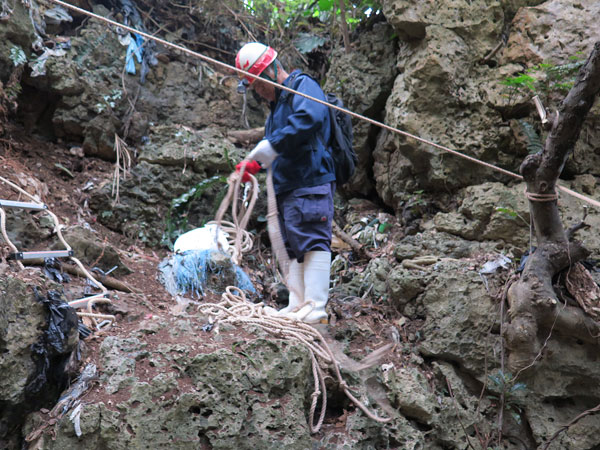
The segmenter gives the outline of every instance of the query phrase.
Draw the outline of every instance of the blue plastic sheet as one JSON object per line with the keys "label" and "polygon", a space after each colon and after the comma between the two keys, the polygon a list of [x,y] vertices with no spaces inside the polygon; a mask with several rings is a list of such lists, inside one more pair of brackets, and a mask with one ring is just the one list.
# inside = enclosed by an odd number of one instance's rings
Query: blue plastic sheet
{"label": "blue plastic sheet", "polygon": [[231,269],[216,265],[212,258],[212,254],[216,252],[215,250],[187,250],[187,251],[175,254],[167,261],[165,261],[158,267],[162,274],[163,282],[168,290],[172,295],[183,294],[189,294],[193,296],[200,297],[204,295],[208,280],[209,275],[225,278],[231,275],[231,270],[233,270],[235,277],[236,286],[248,292],[254,293],[255,290],[247,274],[237,265],[231,262]]}
{"label": "blue plastic sheet", "polygon": [[135,56],[139,64],[142,62],[142,51],[143,39],[140,35],[134,34],[135,38],[131,39],[127,49],[126,56],[126,72],[130,74],[136,74],[136,69],[135,62],[133,56]]}

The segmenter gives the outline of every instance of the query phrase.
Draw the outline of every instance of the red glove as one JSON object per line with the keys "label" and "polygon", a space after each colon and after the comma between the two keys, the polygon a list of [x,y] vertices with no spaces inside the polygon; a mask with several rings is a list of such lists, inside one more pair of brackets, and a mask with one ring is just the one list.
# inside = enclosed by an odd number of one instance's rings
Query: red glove
{"label": "red glove", "polygon": [[258,162],[252,160],[248,162],[242,161],[236,165],[236,172],[240,172],[244,164],[245,165],[245,169],[244,173],[242,177],[242,182],[245,183],[251,181],[249,174],[255,175],[261,168]]}

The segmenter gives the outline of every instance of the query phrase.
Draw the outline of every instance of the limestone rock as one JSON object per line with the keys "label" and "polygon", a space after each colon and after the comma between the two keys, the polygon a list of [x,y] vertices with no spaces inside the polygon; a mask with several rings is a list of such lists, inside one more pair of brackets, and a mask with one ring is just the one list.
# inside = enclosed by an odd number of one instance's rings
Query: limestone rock
{"label": "limestone rock", "polygon": [[[87,265],[94,263],[96,267],[106,272],[116,267],[111,273],[113,275],[126,275],[131,273],[131,269],[123,262],[119,254],[111,243],[100,241],[92,230],[79,226],[74,226],[62,231],[63,235],[68,244],[72,247],[75,256]],[[63,248],[61,244],[57,244],[56,248]]]}
{"label": "limestone rock", "polygon": [[439,2],[422,2],[416,3],[404,0],[396,0],[383,3],[384,12],[390,23],[406,40],[419,40],[424,38],[430,33],[432,25],[437,25],[453,31],[464,39],[479,54],[483,54],[487,48],[491,50],[498,40],[503,17],[503,12],[500,1],[490,1],[478,0],[474,1],[458,0]]}
{"label": "limestone rock", "polygon": [[399,368],[391,371],[390,380],[390,388],[394,392],[395,396],[394,400],[405,417],[411,418],[423,423],[430,423],[435,411],[435,400],[428,387],[426,378],[417,368],[412,367],[408,368]]}
{"label": "limestone rock", "polygon": [[[45,65],[46,75],[37,77],[25,77],[23,83],[47,94],[47,100],[36,96],[39,108],[26,114],[25,122],[30,125],[32,131],[47,125],[58,138],[73,141],[82,141],[86,155],[111,160],[115,158],[114,140],[116,133],[134,147],[146,139],[149,127],[154,123],[181,124],[197,129],[210,126],[225,129],[240,129],[244,126],[239,117],[242,106],[242,97],[236,91],[236,82],[234,78],[217,71],[209,65],[200,62],[193,64],[175,57],[152,67],[144,84],[140,84],[139,75],[122,74],[126,48],[119,43],[117,36],[102,24],[92,21],[83,23],[81,33],[70,37],[71,47],[64,56],[49,58]],[[263,126],[266,111],[249,95],[247,114],[251,126]],[[16,44],[27,41],[27,23],[23,23],[19,32],[12,31]],[[8,60],[9,48],[3,39],[0,48],[0,61]],[[19,5],[14,14],[14,19],[27,19],[25,7]],[[54,111],[49,124],[42,124],[44,107]],[[22,48],[29,52],[30,42]],[[0,73],[4,80],[9,75]],[[102,14],[109,15],[105,9]]]}
{"label": "limestone rock", "polygon": [[[205,221],[212,220],[219,206],[220,194],[226,185],[224,180],[230,171],[221,172],[221,177],[216,175],[226,162],[241,159],[241,153],[228,154],[221,150],[221,158],[215,157],[219,162],[216,167],[207,166],[202,159],[197,160],[196,166],[203,169],[201,173],[197,173],[193,170],[175,166],[164,166],[142,162],[132,168],[130,176],[120,182],[120,201],[116,204],[111,194],[111,185],[106,185],[93,192],[89,205],[98,215],[98,220],[104,225],[129,237],[136,237],[151,245],[159,244],[171,221],[177,220],[168,216],[172,200],[190,191],[193,187],[198,185],[197,200],[192,203],[190,212],[186,216],[190,226],[198,225]],[[183,164],[184,160],[178,160]]]}
{"label": "limestone rock", "polygon": [[498,351],[499,340],[491,335],[489,340],[485,339],[494,321],[498,320],[496,306],[486,290],[484,282],[478,273],[479,268],[462,261],[442,260],[427,273],[427,286],[424,292],[417,300],[417,308],[422,306],[426,319],[422,332],[423,340],[420,345],[421,352],[425,355],[453,361],[460,361],[460,365],[475,376],[483,377],[485,364],[495,364],[488,361],[488,352]]}
{"label": "limestone rock", "polygon": [[[494,247],[498,250],[514,250],[520,255],[529,245],[529,218],[528,201],[524,194],[525,186],[522,182],[511,187],[498,183],[485,183],[465,188],[461,193],[462,201],[456,212],[438,213],[433,220],[434,227],[438,232],[447,233],[467,239],[484,242],[489,241],[498,242]],[[584,203],[569,194],[559,191],[559,206],[566,228],[580,222],[583,216]],[[578,231],[577,236],[593,252],[600,247],[600,238],[592,231],[595,226],[600,226],[600,213],[590,208],[585,222],[591,226]],[[574,190],[579,187],[592,198],[596,198],[598,190],[594,176],[580,176],[571,183],[562,183]]]}
{"label": "limestone rock", "polygon": [[[488,67],[473,64],[473,54],[480,50],[473,49],[474,41],[457,31],[458,23],[444,21],[442,25],[434,24],[427,25],[427,34],[419,41],[409,41],[400,46],[398,61],[401,73],[396,79],[392,94],[388,99],[386,109],[386,123],[399,129],[480,159],[497,161],[503,166],[516,167],[518,163],[512,154],[504,153],[510,138],[509,129],[495,126],[501,119],[498,113],[487,105],[488,92],[479,88],[476,81],[488,78],[490,71]],[[423,188],[436,191],[446,191],[470,184],[484,176],[490,178],[490,171],[483,171],[461,158],[450,156],[427,145],[393,133],[387,133],[380,136],[374,154],[374,173],[378,193],[386,203],[395,209],[399,208],[402,192],[413,192]],[[490,8],[488,20],[493,22],[494,8]],[[499,35],[500,29],[488,33]]]}
{"label": "limestone rock", "polygon": [[3,277],[0,281],[0,287],[3,300],[3,306],[0,310],[0,367],[3,375],[0,380],[1,409],[0,420],[0,438],[4,438],[14,424],[13,410],[23,406],[26,396],[25,390],[29,377],[35,372],[35,364],[33,360],[31,347],[41,336],[40,330],[46,322],[44,307],[35,301],[24,283],[17,279],[9,277]]}
{"label": "limestone rock", "polygon": [[520,8],[512,22],[512,30],[506,48],[502,54],[501,63],[518,62],[528,65],[551,61],[555,64],[569,63],[571,57],[580,52],[587,57],[593,46],[600,38],[600,31],[596,25],[596,19],[600,14],[600,4],[592,0],[574,2],[566,0],[551,0],[536,6]]}
{"label": "limestone rock", "polygon": [[25,5],[21,3],[13,4],[9,9],[13,11],[6,19],[2,18],[2,25],[0,28],[0,81],[5,82],[7,81],[14,66],[10,56],[12,47],[17,46],[21,48],[26,54],[30,54],[32,44],[36,38],[35,32],[29,14],[29,12]]}
{"label": "limestone rock", "polygon": [[[592,1],[576,3],[557,0],[551,2],[525,1],[486,2],[485,7],[477,2],[458,1],[413,3],[404,1],[391,1],[384,4],[385,16],[402,38],[399,45],[398,60],[399,74],[387,102],[385,122],[404,131],[515,172],[525,154],[511,119],[536,113],[528,95],[509,95],[501,83],[507,78],[521,73],[534,62],[564,63],[580,51],[586,56],[593,42],[598,40],[597,27],[592,23],[597,15],[597,3]],[[486,180],[503,180],[502,175],[473,165],[467,161],[393,133],[380,133],[374,153],[374,176],[378,194],[386,204],[397,210],[401,207],[403,193],[424,189],[434,191],[450,191]],[[575,155],[569,159],[564,171],[567,176],[591,172],[589,168],[598,166],[598,155],[589,138],[577,143]],[[508,46],[483,65],[482,58],[500,43],[507,23],[518,10],[510,31]],[[592,119],[584,127],[584,135],[594,136],[598,129]],[[558,50],[554,42],[565,42]],[[577,31],[583,20],[584,32]]]}
{"label": "limestone rock", "polygon": [[207,445],[218,450],[238,447],[306,449],[311,447],[307,423],[303,413],[311,382],[309,355],[300,347],[262,338],[236,341],[234,345],[216,345],[200,334],[194,339],[194,333],[203,333],[194,326],[194,332],[178,343],[173,340],[181,327],[190,328],[182,318],[181,323],[159,324],[154,328],[162,343],[158,352],[149,353],[146,344],[136,337],[126,339],[110,337],[103,342],[100,362],[104,368],[99,388],[104,400],[89,401],[84,407],[81,422],[82,437],[75,436],[72,423],[65,419],[60,422],[56,440],[44,442],[48,449],[78,449],[83,438],[88,446],[130,449],[145,448],[149,441],[154,448],[198,448]]}
{"label": "limestone rock", "polygon": [[[331,66],[327,74],[327,80],[324,86],[325,92],[333,92],[343,100],[347,108],[356,113],[381,121],[386,99],[390,93],[396,71],[395,67],[394,54],[396,50],[396,41],[393,37],[393,30],[388,24],[380,23],[374,26],[372,30],[360,33],[358,41],[354,45],[351,53],[345,53],[342,48],[337,50]],[[346,188],[364,195],[370,194],[374,187],[370,178],[370,174],[372,163],[372,135],[380,131],[367,123],[353,118],[354,148],[359,161],[355,174],[347,184]]]}
{"label": "limestone rock", "polygon": [[399,262],[416,258],[430,256],[456,258],[456,259],[472,257],[478,254],[492,252],[496,247],[495,242],[484,242],[468,240],[452,234],[437,230],[431,221],[425,224],[426,229],[421,233],[406,236],[397,243],[394,249],[394,255]]}
{"label": "limestone rock", "polygon": [[18,249],[22,251],[30,250],[34,249],[36,245],[46,241],[51,233],[53,227],[46,221],[37,221],[28,211],[16,209],[11,209],[7,211],[6,228],[9,238]]}
{"label": "limestone rock", "polygon": [[197,130],[181,125],[161,125],[150,128],[148,142],[142,147],[139,160],[154,164],[166,166],[176,166],[181,168],[192,167],[195,172],[205,174],[209,176],[217,172],[227,173],[233,169],[236,163],[244,157],[243,153],[231,144],[218,130],[211,128]]}
{"label": "limestone rock", "polygon": [[435,227],[439,231],[457,235],[470,240],[500,240],[509,245],[519,248],[525,249],[529,241],[529,214],[527,201],[523,193],[524,186],[520,184],[510,188],[498,183],[485,183],[481,185],[471,186],[464,190],[464,198],[456,213],[439,213],[434,219]]}

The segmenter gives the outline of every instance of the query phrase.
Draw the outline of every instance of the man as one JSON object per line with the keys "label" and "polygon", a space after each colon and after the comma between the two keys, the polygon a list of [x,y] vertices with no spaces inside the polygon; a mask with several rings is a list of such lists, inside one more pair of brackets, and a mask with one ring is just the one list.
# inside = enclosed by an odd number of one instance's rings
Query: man
{"label": "man", "polygon": [[[260,169],[256,161],[265,169],[271,167],[279,214],[282,236],[291,262],[287,281],[290,293],[288,306],[280,311],[270,310],[271,314],[284,316],[309,323],[327,322],[326,306],[328,297],[331,255],[331,246],[335,177],[334,164],[329,146],[330,124],[328,106],[275,87],[260,80],[245,76],[240,83],[249,86],[270,103],[271,112],[265,124],[265,137],[251,152],[246,170],[255,173]],[[318,83],[309,76],[297,70],[288,75],[279,61],[275,50],[260,43],[255,42],[244,45],[236,55],[236,67],[253,74],[324,101],[325,96]]]}

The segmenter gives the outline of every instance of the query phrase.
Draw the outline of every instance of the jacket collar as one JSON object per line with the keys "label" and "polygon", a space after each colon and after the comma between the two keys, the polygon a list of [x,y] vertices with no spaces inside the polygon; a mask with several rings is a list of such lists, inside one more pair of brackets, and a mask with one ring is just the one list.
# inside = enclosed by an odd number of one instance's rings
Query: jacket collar
{"label": "jacket collar", "polygon": [[[287,98],[291,93],[287,91],[283,91],[282,89],[276,88],[275,97],[275,102],[270,102],[271,109],[274,109],[275,105],[281,100],[285,102]],[[300,69],[296,69],[291,72],[285,80],[284,79],[283,85],[287,87],[292,87],[290,86],[295,78],[302,73]]]}

